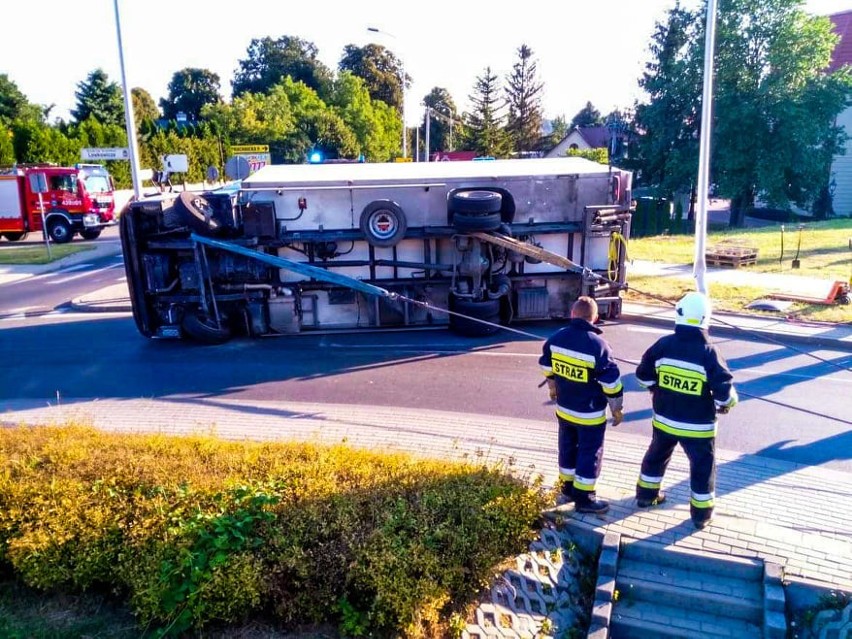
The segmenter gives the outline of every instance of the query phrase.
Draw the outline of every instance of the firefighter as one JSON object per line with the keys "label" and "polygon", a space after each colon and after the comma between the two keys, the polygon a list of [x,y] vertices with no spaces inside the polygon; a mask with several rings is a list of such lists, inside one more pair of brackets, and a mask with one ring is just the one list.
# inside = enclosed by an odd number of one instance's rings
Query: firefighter
{"label": "firefighter", "polygon": [[595,300],[582,295],[572,306],[570,323],[546,340],[539,363],[546,377],[551,399],[556,400],[556,412],[558,423],[558,456],[561,491],[560,503],[575,502],[576,512],[601,514],[607,511],[610,504],[596,498],[596,481],[600,473],[606,424],[606,407],[611,409],[613,427],[622,421],[623,390],[619,369],[612,356],[610,346],[600,335],[602,331],[593,325],[598,320],[598,309]]}
{"label": "firefighter", "polygon": [[712,310],[710,300],[702,293],[692,292],[687,294],[676,304],[675,333],[661,338],[644,353],[636,372],[638,382],[651,391],[653,398],[652,439],[643,460],[636,491],[638,506],[644,508],[663,503],[667,497],[659,489],[676,444],[680,444],[689,460],[691,493],[690,512],[695,528],[702,529],[711,521],[714,507],[716,414],[728,412],[738,401],[731,374],[724,360],[709,341],[707,331]]}

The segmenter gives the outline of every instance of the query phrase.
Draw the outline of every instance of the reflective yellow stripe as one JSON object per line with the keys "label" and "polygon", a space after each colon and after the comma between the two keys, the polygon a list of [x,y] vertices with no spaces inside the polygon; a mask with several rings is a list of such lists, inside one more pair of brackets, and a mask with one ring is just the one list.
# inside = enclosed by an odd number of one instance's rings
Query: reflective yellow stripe
{"label": "reflective yellow stripe", "polygon": [[716,436],[716,424],[696,425],[694,429],[682,428],[667,424],[655,418],[652,421],[652,425],[664,432],[677,436],[695,438],[711,438]]}
{"label": "reflective yellow stripe", "polygon": [[683,377],[697,379],[703,381],[707,380],[706,374],[682,367],[669,365],[660,365],[656,368],[658,372],[666,372]]}
{"label": "reflective yellow stripe", "polygon": [[698,500],[694,498],[691,498],[691,505],[697,508],[705,509],[709,509],[714,507],[714,499],[702,500]]}
{"label": "reflective yellow stripe", "polygon": [[579,425],[590,426],[597,426],[604,425],[606,422],[605,412],[601,417],[584,418],[572,415],[557,408],[556,413],[558,416],[566,421]]}
{"label": "reflective yellow stripe", "polygon": [[615,395],[623,390],[623,386],[620,379],[615,386],[611,387],[607,386],[602,381],[600,384],[604,393],[608,395]]}
{"label": "reflective yellow stripe", "polygon": [[568,472],[560,471],[559,476],[559,481],[564,482],[573,482],[574,478],[574,472]]}
{"label": "reflective yellow stripe", "polygon": [[644,480],[640,478],[638,481],[638,486],[649,489],[659,489],[661,485],[661,482],[649,482]]}
{"label": "reflective yellow stripe", "polygon": [[575,477],[573,484],[574,488],[582,491],[591,492],[595,490],[595,484],[596,480],[592,478]]}

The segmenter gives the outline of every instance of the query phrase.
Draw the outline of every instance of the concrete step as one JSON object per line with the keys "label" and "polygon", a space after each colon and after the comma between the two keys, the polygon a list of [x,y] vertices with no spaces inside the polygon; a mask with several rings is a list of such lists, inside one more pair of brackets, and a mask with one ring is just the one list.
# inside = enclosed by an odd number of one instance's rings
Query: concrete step
{"label": "concrete step", "polygon": [[651,542],[639,541],[626,541],[622,538],[621,558],[636,561],[644,564],[662,566],[694,571],[760,583],[763,578],[763,562],[759,560],[712,554],[705,551],[693,552],[687,549],[675,549]]}
{"label": "concrete step", "polygon": [[710,639],[723,637],[727,639],[754,639],[762,636],[760,626],[740,619],[723,618],[717,615],[658,603],[643,601],[632,602],[620,600],[614,608],[611,620],[610,639]]}
{"label": "concrete step", "polygon": [[654,602],[664,602],[671,606],[745,620],[758,624],[763,622],[763,588],[762,583],[695,570],[688,570],[622,558],[619,563],[616,584],[620,599]]}

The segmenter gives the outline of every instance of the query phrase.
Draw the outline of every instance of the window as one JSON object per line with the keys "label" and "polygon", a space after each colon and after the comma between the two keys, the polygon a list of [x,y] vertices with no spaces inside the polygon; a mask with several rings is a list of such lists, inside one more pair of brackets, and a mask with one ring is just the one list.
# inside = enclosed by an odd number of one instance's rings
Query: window
{"label": "window", "polygon": [[76,174],[62,174],[60,175],[53,175],[48,177],[49,189],[52,191],[64,191],[72,193],[76,191]]}

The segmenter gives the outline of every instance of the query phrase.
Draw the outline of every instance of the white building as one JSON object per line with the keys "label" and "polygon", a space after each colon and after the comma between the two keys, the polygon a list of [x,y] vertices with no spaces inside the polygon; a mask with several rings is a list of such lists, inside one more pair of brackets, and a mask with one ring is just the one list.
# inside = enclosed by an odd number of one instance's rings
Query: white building
{"label": "white building", "polygon": [[[845,154],[835,155],[832,163],[830,177],[830,189],[833,193],[833,207],[835,215],[842,216],[852,216],[852,105],[839,114],[836,121],[838,126],[844,127],[847,134]],[[833,54],[829,70],[834,71],[846,65],[852,65],[852,10],[828,16],[834,25],[835,30],[841,38]]]}

